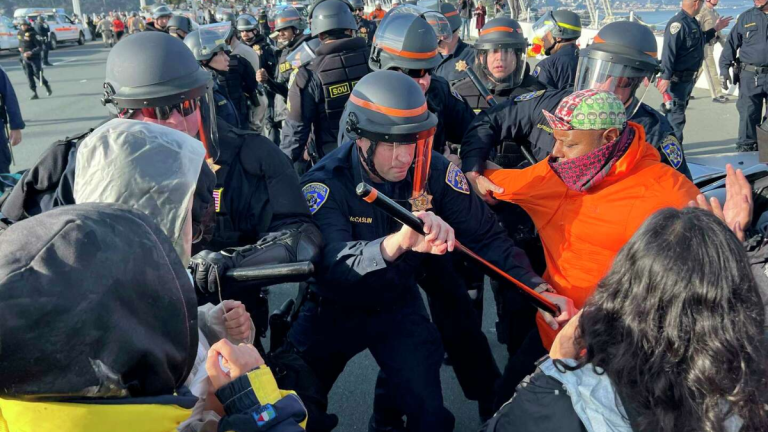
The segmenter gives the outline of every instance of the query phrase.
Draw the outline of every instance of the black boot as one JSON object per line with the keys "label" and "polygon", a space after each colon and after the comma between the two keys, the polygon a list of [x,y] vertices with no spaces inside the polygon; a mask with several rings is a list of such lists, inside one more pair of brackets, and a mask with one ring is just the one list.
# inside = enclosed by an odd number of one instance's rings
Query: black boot
{"label": "black boot", "polygon": [[36,91],[33,91],[33,95],[30,98],[30,100],[35,100],[39,99],[39,97]]}
{"label": "black boot", "polygon": [[52,94],[52,90],[49,84],[50,83],[45,83],[44,85],[46,89],[47,93],[47,96],[51,96]]}

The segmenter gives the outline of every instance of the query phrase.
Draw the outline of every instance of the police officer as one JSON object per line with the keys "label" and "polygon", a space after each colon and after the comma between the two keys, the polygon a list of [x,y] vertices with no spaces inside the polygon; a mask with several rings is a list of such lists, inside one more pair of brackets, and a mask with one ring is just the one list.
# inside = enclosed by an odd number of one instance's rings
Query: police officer
{"label": "police officer", "polygon": [[[236,24],[240,37],[240,41],[257,53],[259,57],[259,64],[256,70],[264,69],[270,78],[274,79],[278,62],[274,49],[268,37],[269,32],[265,33],[261,24],[261,16],[256,23],[249,15],[241,15]],[[259,110],[252,111],[252,117],[250,121],[251,128],[255,130],[260,131],[274,142],[278,141],[277,133],[273,125],[272,115],[275,93],[268,89],[265,90],[266,99],[265,101],[267,106],[263,107]]]}
{"label": "police officer", "polygon": [[764,0],[754,0],[755,7],[741,14],[738,18],[736,24],[730,33],[721,55],[719,63],[724,90],[728,90],[728,83],[734,84],[736,80],[731,78],[729,68],[734,67],[734,76],[740,76],[737,106],[739,113],[739,126],[737,146],[738,151],[757,151],[757,140],[756,129],[762,120],[763,106],[768,96],[768,16],[766,16],[768,1]]}
{"label": "police officer", "polygon": [[[302,178],[303,190],[313,216],[324,237],[324,245],[315,279],[288,336],[290,342],[317,375],[325,393],[329,392],[348,361],[368,348],[387,378],[388,389],[396,396],[397,408],[407,416],[408,431],[451,431],[455,419],[443,405],[439,373],[443,352],[438,333],[430,322],[416,283],[422,265],[429,256],[443,254],[452,249],[455,238],[531,287],[539,286],[543,281],[527,269],[525,257],[506,236],[480,198],[472,194],[462,172],[441,155],[429,150],[437,123],[418,84],[404,74],[391,71],[377,71],[362,78],[352,91],[343,115],[347,139],[343,145],[325,157]],[[403,226],[357,196],[355,188],[361,181],[372,185],[382,193],[408,207],[421,199],[431,200],[432,211],[416,213],[428,228],[426,238]]]}
{"label": "police officer", "polygon": [[0,174],[9,173],[10,165],[12,161],[10,148],[19,144],[22,140],[22,134],[21,130],[25,128],[25,125],[14,89],[5,71],[0,68]]}
{"label": "police officer", "polygon": [[451,84],[465,77],[464,71],[466,67],[472,67],[475,60],[475,52],[474,48],[463,41],[459,35],[459,31],[462,25],[462,20],[456,8],[453,4],[445,2],[441,2],[440,7],[440,11],[449,21],[452,32],[450,38],[445,38],[440,40],[438,46],[438,51],[443,56],[442,60],[435,70],[434,74],[440,76],[445,79]]}
{"label": "police officer", "polygon": [[146,25],[144,31],[152,32],[152,31],[168,33],[168,23],[171,18],[173,14],[171,10],[168,6],[164,5],[160,5],[154,9],[152,14],[153,22]]}
{"label": "police officer", "polygon": [[[641,124],[645,128],[647,141],[655,146],[662,156],[662,160],[690,178],[683,150],[670,124],[661,114],[642,102],[646,89],[644,79],[653,80],[659,70],[659,62],[651,53],[657,52],[657,44],[652,32],[646,27],[636,22],[615,22],[605,26],[598,32],[599,41],[580,51],[580,73],[575,82],[575,90],[592,88],[612,91],[621,97],[633,122]],[[541,110],[554,110],[561,100],[573,91],[567,89],[559,90],[546,89],[522,95],[479,114],[466,134],[462,146],[462,167],[465,172],[482,172],[497,143],[507,140],[530,146],[534,157],[539,160],[546,158],[554,145],[554,139]]]}
{"label": "police officer", "polygon": [[253,16],[249,14],[241,14],[236,21],[235,27],[239,38],[232,38],[230,45],[233,53],[238,54],[250,63],[256,71],[261,70],[261,62],[259,53],[244,41],[246,40],[251,41],[255,39],[259,33],[257,19]]}
{"label": "police officer", "polygon": [[280,147],[294,162],[299,172],[303,172],[309,160],[315,163],[326,154],[336,148],[341,114],[354,84],[369,72],[367,61],[367,45],[365,39],[353,36],[358,27],[349,4],[338,0],[325,0],[315,6],[310,15],[312,36],[319,38],[321,44],[315,52],[316,56],[309,65],[300,67],[292,73],[288,96],[288,118],[284,121]]}
{"label": "police officer", "polygon": [[[474,71],[497,102],[502,102],[510,98],[546,88],[546,86],[530,75],[526,58],[528,43],[518,22],[510,18],[502,17],[488,21],[480,31],[480,35],[474,46],[476,53],[476,59],[473,67]],[[459,93],[476,111],[488,108],[488,104],[470,78],[466,77],[453,85],[453,89]]]}
{"label": "police officer", "polygon": [[355,19],[358,25],[358,36],[366,38],[368,46],[370,48],[373,42],[373,38],[377,28],[376,23],[365,18],[364,4],[363,0],[351,0],[350,2],[354,10]]}
{"label": "police officer", "polygon": [[269,25],[268,16],[266,9],[262,9],[259,13],[258,19],[259,27],[260,32],[264,35],[268,35],[271,33],[271,29]]}
{"label": "police officer", "polygon": [[37,87],[36,82],[38,79],[46,89],[48,97],[52,95],[52,91],[49,83],[43,73],[41,54],[43,50],[43,43],[40,37],[27,20],[23,20],[21,24],[17,37],[19,41],[19,51],[21,54],[20,60],[28,80],[29,86],[33,93],[30,99],[33,100],[39,99],[36,89]]}
{"label": "police officer", "polygon": [[276,143],[279,144],[279,132],[282,126],[282,122],[287,118],[288,110],[287,106],[288,84],[291,74],[294,68],[288,58],[291,53],[303,43],[311,37],[302,33],[306,28],[306,23],[300,13],[294,7],[289,7],[282,10],[275,18],[275,29],[277,44],[276,54],[279,58],[276,68],[271,74],[264,68],[257,71],[256,79],[274,95],[274,104],[273,127]]}
{"label": "police officer", "polygon": [[662,94],[668,91],[675,103],[667,116],[674,129],[677,139],[683,144],[683,132],[686,121],[685,112],[690,96],[695,85],[695,79],[704,59],[704,46],[717,36],[717,32],[728,26],[732,17],[719,18],[714,27],[706,32],[702,31],[698,21],[694,18],[704,4],[704,0],[683,0],[681,9],[667,24],[664,35],[661,63],[662,71],[661,78],[657,84],[658,89]]}
{"label": "police officer", "polygon": [[[184,42],[191,51],[200,65],[214,74],[228,72],[230,61],[229,55],[229,47],[223,39],[216,39],[203,36],[206,32],[206,26],[200,26],[200,30],[193,31],[184,38]],[[238,129],[242,128],[241,121],[241,117],[226,90],[217,80],[214,80],[213,89],[213,94],[216,116]]]}
{"label": "police officer", "polygon": [[191,20],[187,17],[179,15],[173,15],[168,22],[167,26],[169,34],[180,39],[184,40],[186,36],[192,32],[192,27]]}
{"label": "police officer", "polygon": [[48,59],[49,52],[50,34],[50,29],[45,19],[44,15],[40,14],[38,17],[34,26],[35,31],[38,33],[41,38],[43,45],[43,51],[42,56],[44,66],[53,66]]}
{"label": "police officer", "polygon": [[576,44],[581,34],[581,19],[576,13],[566,10],[547,11],[533,26],[533,33],[542,40],[545,53],[548,57],[543,60],[534,68],[533,75],[546,85],[556,89],[569,88],[573,87],[579,55],[579,49]]}

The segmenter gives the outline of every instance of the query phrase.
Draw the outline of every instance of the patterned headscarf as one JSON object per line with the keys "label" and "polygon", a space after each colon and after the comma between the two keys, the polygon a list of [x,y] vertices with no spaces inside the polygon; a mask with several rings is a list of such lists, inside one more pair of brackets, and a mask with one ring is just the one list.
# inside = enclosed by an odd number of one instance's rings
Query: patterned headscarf
{"label": "patterned headscarf", "polygon": [[608,91],[603,91],[588,89],[575,92],[562,100],[553,114],[545,110],[542,110],[551,127],[556,130],[605,130],[616,127],[620,132],[625,128],[627,119],[624,105],[617,96]]}

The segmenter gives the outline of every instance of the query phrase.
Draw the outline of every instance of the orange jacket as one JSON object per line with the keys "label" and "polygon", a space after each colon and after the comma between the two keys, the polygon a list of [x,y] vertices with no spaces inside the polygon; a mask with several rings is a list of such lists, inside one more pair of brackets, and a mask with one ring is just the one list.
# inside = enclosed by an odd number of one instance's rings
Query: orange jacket
{"label": "orange jacket", "polygon": [[383,9],[381,10],[374,9],[368,16],[368,19],[372,21],[381,21],[384,17],[386,13]]}
{"label": "orange jacket", "polygon": [[[572,299],[580,310],[598,283],[610,268],[613,258],[646,219],[658,210],[667,207],[682,208],[700,192],[684,175],[661,163],[658,151],[645,141],[645,132],[642,126],[629,121],[628,126],[635,129],[635,137],[626,153],[611,169],[605,179],[585,193],[569,190],[550,168],[546,159],[524,170],[486,170],[485,176],[506,190],[503,194],[496,194],[497,199],[514,202],[524,208],[534,221],[543,243],[547,269],[543,277],[558,293]],[[545,347],[549,349],[557,334],[537,315],[539,330]]]}

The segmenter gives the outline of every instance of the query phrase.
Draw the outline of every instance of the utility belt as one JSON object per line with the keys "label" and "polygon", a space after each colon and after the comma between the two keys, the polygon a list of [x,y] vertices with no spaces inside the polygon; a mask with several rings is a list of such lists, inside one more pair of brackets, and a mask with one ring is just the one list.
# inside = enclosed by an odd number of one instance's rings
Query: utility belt
{"label": "utility belt", "polygon": [[741,71],[745,71],[750,72],[757,74],[768,74],[768,66],[758,66],[747,64],[743,64],[741,67]]}
{"label": "utility belt", "polygon": [[672,73],[672,77],[671,81],[676,82],[689,82],[694,80],[698,72],[699,71],[676,71]]}

